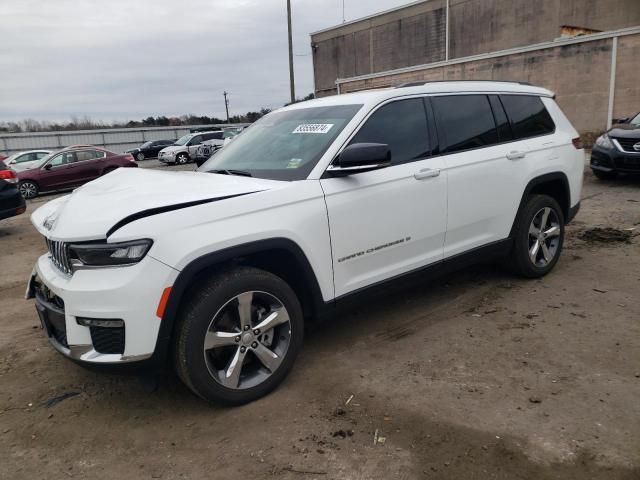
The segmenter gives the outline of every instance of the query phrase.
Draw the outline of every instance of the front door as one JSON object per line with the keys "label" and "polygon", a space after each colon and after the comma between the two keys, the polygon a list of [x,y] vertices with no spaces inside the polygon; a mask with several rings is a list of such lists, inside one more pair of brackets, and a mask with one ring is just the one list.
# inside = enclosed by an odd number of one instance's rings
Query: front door
{"label": "front door", "polygon": [[442,159],[430,156],[432,143],[427,123],[427,106],[423,99],[419,97],[388,102],[373,112],[349,143],[383,143],[390,146],[392,166],[377,170],[333,178],[326,177],[320,180],[325,196],[328,212],[333,260],[335,291],[336,297],[441,260],[446,226],[447,204],[447,184]]}
{"label": "front door", "polygon": [[75,163],[76,159],[75,152],[63,152],[55,156],[42,167],[46,172],[40,177],[39,181],[41,189],[46,190],[67,188],[75,184]]}

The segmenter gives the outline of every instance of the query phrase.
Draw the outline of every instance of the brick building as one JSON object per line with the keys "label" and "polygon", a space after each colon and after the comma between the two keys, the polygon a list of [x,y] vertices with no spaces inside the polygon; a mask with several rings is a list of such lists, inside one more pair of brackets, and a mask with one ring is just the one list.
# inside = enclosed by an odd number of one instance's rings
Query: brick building
{"label": "brick building", "polygon": [[526,81],[555,91],[559,103],[581,133],[589,137],[605,129],[613,119],[627,116],[640,110],[640,0],[425,0],[316,32],[311,34],[316,96],[322,96],[415,81],[473,79]]}

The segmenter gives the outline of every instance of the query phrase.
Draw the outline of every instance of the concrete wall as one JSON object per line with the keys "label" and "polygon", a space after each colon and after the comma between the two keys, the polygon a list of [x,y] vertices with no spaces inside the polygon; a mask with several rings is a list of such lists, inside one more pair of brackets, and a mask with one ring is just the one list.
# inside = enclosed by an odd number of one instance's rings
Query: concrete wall
{"label": "concrete wall", "polygon": [[[394,69],[445,60],[445,31],[446,25],[445,0],[429,0],[386,13],[312,34],[313,58],[316,92],[318,96],[335,93],[335,80]],[[640,0],[450,0],[450,59],[550,41],[559,38],[562,24],[602,30],[614,30],[640,24]]]}
{"label": "concrete wall", "polygon": [[[392,86],[411,81],[448,80],[511,80],[524,81],[550,89],[557,93],[557,101],[577,129],[589,141],[597,134],[606,129],[607,121],[612,49],[613,39],[604,39],[577,44],[553,47],[535,51],[432,68],[427,68],[407,73],[393,74],[362,80],[356,80],[341,84],[341,93],[371,88]],[[640,34],[619,37],[613,118],[625,117],[640,110],[640,84],[637,65],[640,65]]]}

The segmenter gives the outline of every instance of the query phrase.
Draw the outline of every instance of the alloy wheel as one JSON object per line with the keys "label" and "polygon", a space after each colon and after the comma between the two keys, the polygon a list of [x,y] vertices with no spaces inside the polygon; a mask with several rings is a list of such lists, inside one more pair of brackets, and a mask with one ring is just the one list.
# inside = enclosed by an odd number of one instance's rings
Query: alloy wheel
{"label": "alloy wheel", "polygon": [[186,164],[188,160],[187,156],[185,154],[181,154],[177,156],[176,160],[178,164]]}
{"label": "alloy wheel", "polygon": [[275,372],[286,356],[291,340],[291,326],[289,314],[282,301],[271,294],[260,291],[249,291],[237,295],[224,304],[211,320],[204,339],[203,349],[206,365],[213,379],[222,386],[231,389],[247,389],[261,384]]}
{"label": "alloy wheel", "polygon": [[534,215],[529,228],[529,233],[528,237],[529,243],[528,247],[530,260],[536,267],[545,267],[554,259],[557,254],[560,240],[561,228],[557,213],[551,207],[544,207]]}
{"label": "alloy wheel", "polygon": [[30,199],[36,196],[37,192],[37,188],[33,183],[29,182],[22,182],[19,186],[19,190],[22,196],[26,199]]}
{"label": "alloy wheel", "polygon": [[145,157],[144,153],[141,152],[136,155],[136,159],[139,161],[143,161],[145,158]]}

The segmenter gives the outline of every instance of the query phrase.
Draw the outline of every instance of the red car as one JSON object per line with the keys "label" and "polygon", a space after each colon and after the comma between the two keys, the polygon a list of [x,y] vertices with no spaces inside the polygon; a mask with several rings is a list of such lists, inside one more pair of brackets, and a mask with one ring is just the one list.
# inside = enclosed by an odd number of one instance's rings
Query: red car
{"label": "red car", "polygon": [[29,199],[36,197],[40,192],[70,189],[86,183],[121,167],[138,167],[131,154],[117,154],[95,146],[72,146],[52,153],[42,159],[41,163],[36,167],[18,173],[18,187],[24,198]]}

